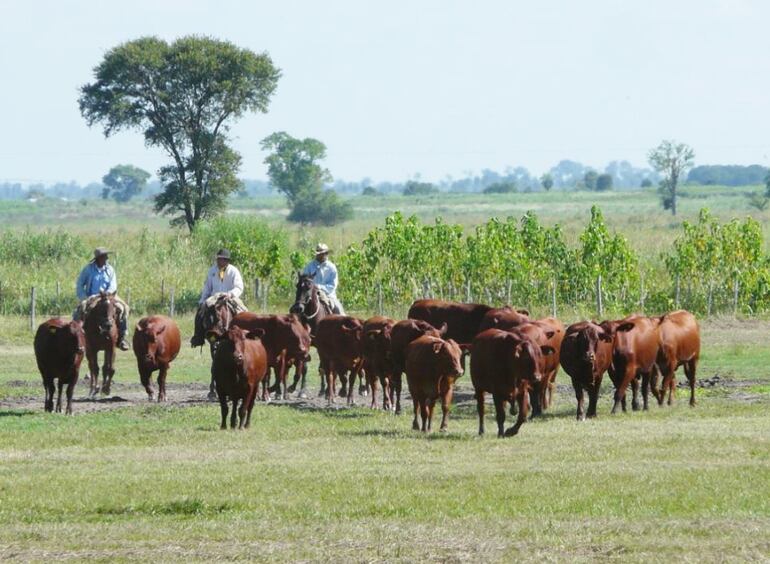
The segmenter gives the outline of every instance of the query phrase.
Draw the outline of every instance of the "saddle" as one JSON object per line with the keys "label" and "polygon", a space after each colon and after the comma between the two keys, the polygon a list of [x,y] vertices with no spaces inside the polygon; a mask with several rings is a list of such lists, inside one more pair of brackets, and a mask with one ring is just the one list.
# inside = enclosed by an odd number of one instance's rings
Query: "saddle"
{"label": "saddle", "polygon": [[206,299],[205,304],[206,308],[211,308],[222,303],[225,303],[232,314],[234,315],[241,312],[248,311],[240,300],[231,297],[224,293],[216,293]]}

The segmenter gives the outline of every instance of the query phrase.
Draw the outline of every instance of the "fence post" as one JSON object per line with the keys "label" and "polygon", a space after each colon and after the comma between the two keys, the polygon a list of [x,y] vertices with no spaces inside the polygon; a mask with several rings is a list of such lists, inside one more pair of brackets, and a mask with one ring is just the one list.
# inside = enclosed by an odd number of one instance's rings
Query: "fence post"
{"label": "fence post", "polygon": [[61,294],[61,286],[60,281],[57,280],[56,285],[56,294],[57,302],[59,301]]}
{"label": "fence post", "polygon": [[174,317],[175,313],[175,296],[174,287],[170,288],[169,297],[169,317]]}
{"label": "fence post", "polygon": [[160,293],[161,303],[164,301],[165,297],[165,279],[163,278],[162,277],[161,282]]}
{"label": "fence post", "polygon": [[262,286],[262,294],[263,304],[262,308],[264,313],[268,313],[268,300],[269,288],[269,284],[266,280],[265,282]]}
{"label": "fence post", "polygon": [[555,276],[552,281],[552,290],[551,294],[552,304],[552,316],[557,318],[557,281]]}
{"label": "fence post", "polygon": [[466,303],[470,303],[471,301],[471,282],[470,277],[466,277],[466,292],[465,299]]}
{"label": "fence post", "polygon": [[603,317],[603,310],[602,287],[602,278],[601,274],[599,274],[596,281],[596,290],[597,310],[599,318]]}
{"label": "fence post", "polygon": [[740,282],[737,274],[734,279],[733,290],[733,317],[737,317]]}
{"label": "fence post", "polygon": [[680,278],[679,274],[676,275],[675,284],[675,308],[679,310],[680,304]]}
{"label": "fence post", "polygon": [[507,282],[506,291],[506,305],[511,305],[512,284],[512,280],[508,278]]}
{"label": "fence post", "polygon": [[378,315],[383,315],[383,301],[382,286],[381,282],[377,282],[377,307]]}
{"label": "fence post", "polygon": [[30,299],[30,330],[34,332],[36,323],[36,289],[34,286],[31,288]]}
{"label": "fence post", "polygon": [[260,297],[260,282],[259,278],[255,278],[254,281],[254,297],[256,301],[258,301]]}

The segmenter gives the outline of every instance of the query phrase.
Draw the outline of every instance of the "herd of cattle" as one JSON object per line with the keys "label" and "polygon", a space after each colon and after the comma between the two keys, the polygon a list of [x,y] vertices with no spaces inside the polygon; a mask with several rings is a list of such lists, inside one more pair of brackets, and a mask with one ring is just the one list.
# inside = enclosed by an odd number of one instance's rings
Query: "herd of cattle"
{"label": "herd of cattle", "polygon": [[[691,313],[680,310],[656,317],[639,315],[598,323],[584,320],[566,327],[556,318],[532,319],[525,310],[431,300],[414,301],[406,320],[398,321],[380,316],[364,320],[348,316],[330,315],[321,320],[312,335],[296,315],[261,315],[249,312],[237,313],[226,328],[211,329],[207,336],[212,345],[212,381],[221,405],[221,428],[227,428],[228,400],[233,403],[229,426],[246,427],[261,384],[261,398],[267,400],[272,392],[283,398],[295,390],[301,377],[303,388],[311,344],[318,350],[323,393],[330,404],[338,393],[352,403],[355,380],[360,377],[371,392],[371,407],[377,407],[380,386],[383,408],[400,413],[403,374],[407,381],[414,408],[413,429],[429,432],[435,404],[440,399],[443,415],[440,429],[446,429],[455,380],[464,374],[467,356],[479,414],[479,435],[484,433],[485,393],[493,396],[499,436],[515,436],[531,409],[533,418],[550,406],[560,365],[571,378],[577,400],[577,418],[595,417],[599,392],[604,372],[608,372],[615,387],[613,413],[626,407],[626,390],[630,384],[633,394],[632,409],[639,409],[639,384],[645,410],[650,389],[660,404],[674,396],[676,368],[683,366],[690,385],[690,404],[695,405],[695,377],[700,348],[699,326]],[[56,411],[61,412],[62,388],[66,386],[66,413],[72,413],[72,393],[77,382],[80,364],[89,346],[81,322],[51,319],[40,325],[33,344],[46,391],[45,410],[54,409],[55,379],[59,379]],[[158,402],[166,399],[166,375],[181,346],[180,330],[172,319],[162,316],[144,317],[135,327],[133,346],[141,381],[152,401],[154,393],[150,373],[158,371]],[[510,429],[504,429],[507,402],[518,418]],[[287,387],[287,374],[295,366],[294,382]],[[276,378],[269,388],[271,368]],[[588,394],[588,409],[584,408],[584,393]]]}

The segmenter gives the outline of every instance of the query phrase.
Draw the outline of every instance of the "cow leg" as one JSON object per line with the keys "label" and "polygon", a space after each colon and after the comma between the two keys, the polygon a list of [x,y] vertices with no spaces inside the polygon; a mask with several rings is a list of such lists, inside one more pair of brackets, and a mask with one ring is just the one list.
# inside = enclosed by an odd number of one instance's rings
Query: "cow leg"
{"label": "cow leg", "polygon": [[[348,372],[347,384],[347,405],[355,405],[354,391],[353,393],[356,376],[355,367]],[[343,370],[343,375],[345,372]]]}
{"label": "cow leg", "polygon": [[[358,394],[366,397],[369,392],[369,387],[370,383],[365,380],[364,375],[362,370],[358,370],[359,383],[359,387]],[[374,394],[374,389],[372,389],[372,394]],[[354,382],[355,375],[352,380]]]}
{"label": "cow leg", "polygon": [[401,398],[403,378],[403,374],[401,372],[395,373],[394,371],[393,377],[393,381],[395,396],[395,412],[396,416],[401,414]]}
{"label": "cow leg", "polygon": [[[371,400],[370,405],[371,409],[377,409],[377,402],[378,386],[380,379],[378,375],[374,375],[369,379],[367,374],[367,379],[369,386],[371,390]],[[386,397],[384,385],[383,386],[383,406],[385,409],[386,403]]]}
{"label": "cow leg", "polygon": [[529,396],[525,388],[524,390],[520,391],[518,395],[519,411],[517,421],[512,427],[505,431],[505,437],[515,436],[526,420],[528,409],[528,400]]}
{"label": "cow leg", "polygon": [[323,364],[319,368],[319,375],[321,383],[320,391],[319,392],[319,396],[326,396],[328,399],[328,393],[327,389],[328,381],[328,370],[324,369]]}
{"label": "cow leg", "polygon": [[[148,396],[148,400],[151,401],[153,400],[154,391],[152,387],[151,375],[151,371],[148,370],[142,367],[139,368],[140,376],[140,381],[145,389]],[[160,376],[159,379],[160,382]]]}
{"label": "cow leg", "polygon": [[218,393],[219,398],[221,414],[221,421],[220,430],[227,430],[226,420],[227,422],[228,409],[228,405],[227,400],[224,394]]}
{"label": "cow leg", "polygon": [[432,412],[433,402],[427,398],[423,396],[421,403],[422,428],[422,432],[427,433],[430,429],[430,420]]}
{"label": "cow leg", "polygon": [[672,376],[669,382],[669,388],[668,405],[671,406],[676,392],[676,380],[675,375],[672,371]]}
{"label": "cow leg", "polygon": [[418,411],[422,412],[421,411],[421,407],[420,403],[415,395],[412,396],[414,415],[412,429],[416,431],[420,431],[420,426],[418,422]]}
{"label": "cow leg", "polygon": [[501,395],[497,394],[493,394],[493,399],[495,407],[495,412],[498,429],[498,438],[504,437],[506,433],[504,427],[506,417],[505,408],[505,397]]}
{"label": "cow leg", "polygon": [[158,387],[158,402],[166,402],[166,382],[169,365],[161,365],[157,379]]}
{"label": "cow leg", "polygon": [[541,399],[543,395],[543,388],[545,384],[541,381],[535,384],[531,390],[530,394],[530,398],[532,406],[532,418],[542,415],[542,410]]}
{"label": "cow leg", "polygon": [[[383,406],[383,410],[389,411],[392,409],[391,392],[391,378],[387,373],[383,373],[379,378],[379,382],[381,386],[382,390]],[[373,396],[375,395],[373,392]]]}
{"label": "cow leg", "polygon": [[478,433],[480,436],[484,435],[485,430],[484,426],[485,408],[485,392],[482,390],[478,390],[475,395],[477,402],[477,410],[479,421]]}
{"label": "cow leg", "polygon": [[232,411],[230,417],[230,429],[235,429],[236,425],[236,422],[238,414],[238,408],[239,400],[237,397],[232,399]]}
{"label": "cow leg", "polygon": [[554,404],[554,393],[556,385],[555,382],[557,371],[558,370],[554,370],[551,374],[549,378],[547,393],[548,395],[546,408],[552,408]]}
{"label": "cow leg", "polygon": [[696,379],[697,359],[693,359],[684,363],[684,368],[686,376],[687,377],[691,392],[690,399],[690,406],[696,406],[695,393]]}
{"label": "cow leg", "polygon": [[54,406],[53,398],[55,391],[55,385],[53,379],[49,377],[49,379],[44,380],[45,395],[44,410],[47,412],[53,412]]}
{"label": "cow leg", "polygon": [[595,418],[597,415],[597,408],[598,398],[600,390],[601,384],[601,375],[599,378],[595,378],[587,389],[589,398],[589,403],[587,417],[590,418]]}
{"label": "cow leg", "polygon": [[56,413],[61,413],[62,411],[62,407],[61,403],[62,397],[63,385],[62,378],[59,378],[57,383],[58,393],[57,391]]}
{"label": "cow leg", "polygon": [[572,383],[576,398],[577,402],[577,412],[576,417],[578,421],[585,420],[584,405],[584,392],[581,384],[574,378],[572,378]]}
{"label": "cow leg", "polygon": [[74,391],[77,381],[77,374],[75,374],[70,376],[66,391],[66,396],[67,402],[65,414],[68,415],[72,415],[72,400]]}
{"label": "cow leg", "polygon": [[[616,384],[614,399],[614,403],[611,414],[616,414],[621,405],[623,412],[626,412],[626,390],[628,386],[635,378],[636,369],[633,363],[629,363],[624,370],[618,370],[618,371],[613,379]],[[622,374],[622,380],[618,381],[621,374]]]}
{"label": "cow leg", "polygon": [[642,374],[642,394],[643,410],[646,411],[648,410],[648,403],[650,386],[651,376],[651,371]]}
{"label": "cow leg", "polygon": [[307,398],[306,384],[307,386],[307,363],[303,361],[301,364],[302,367],[300,371],[299,363],[297,367],[297,372],[301,374],[301,387],[299,395],[300,398]]}
{"label": "cow leg", "polygon": [[446,431],[447,429],[449,411],[450,411],[451,402],[453,395],[453,387],[450,386],[446,393],[442,397],[442,420],[440,428],[440,431]]}
{"label": "cow leg", "polygon": [[639,402],[639,377],[634,377],[630,383],[632,390],[632,411],[639,411],[640,407]]}

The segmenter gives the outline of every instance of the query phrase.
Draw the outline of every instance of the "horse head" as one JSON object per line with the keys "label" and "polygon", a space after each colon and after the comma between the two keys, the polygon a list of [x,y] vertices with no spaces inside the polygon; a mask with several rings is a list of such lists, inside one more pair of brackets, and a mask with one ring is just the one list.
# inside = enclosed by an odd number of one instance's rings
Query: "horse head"
{"label": "horse head", "polygon": [[96,327],[99,335],[106,338],[110,338],[112,331],[116,324],[116,312],[114,295],[101,290],[98,298],[89,312],[88,317]]}
{"label": "horse head", "polygon": [[295,303],[291,307],[289,311],[294,314],[301,315],[305,315],[306,310],[309,305],[318,301],[317,293],[317,289],[313,280],[313,276],[300,273],[298,273],[298,281],[296,287]]}
{"label": "horse head", "polygon": [[204,316],[203,324],[206,331],[213,331],[220,335],[224,335],[228,330],[233,317],[233,310],[229,302],[229,297],[223,293],[212,305],[207,307]]}

